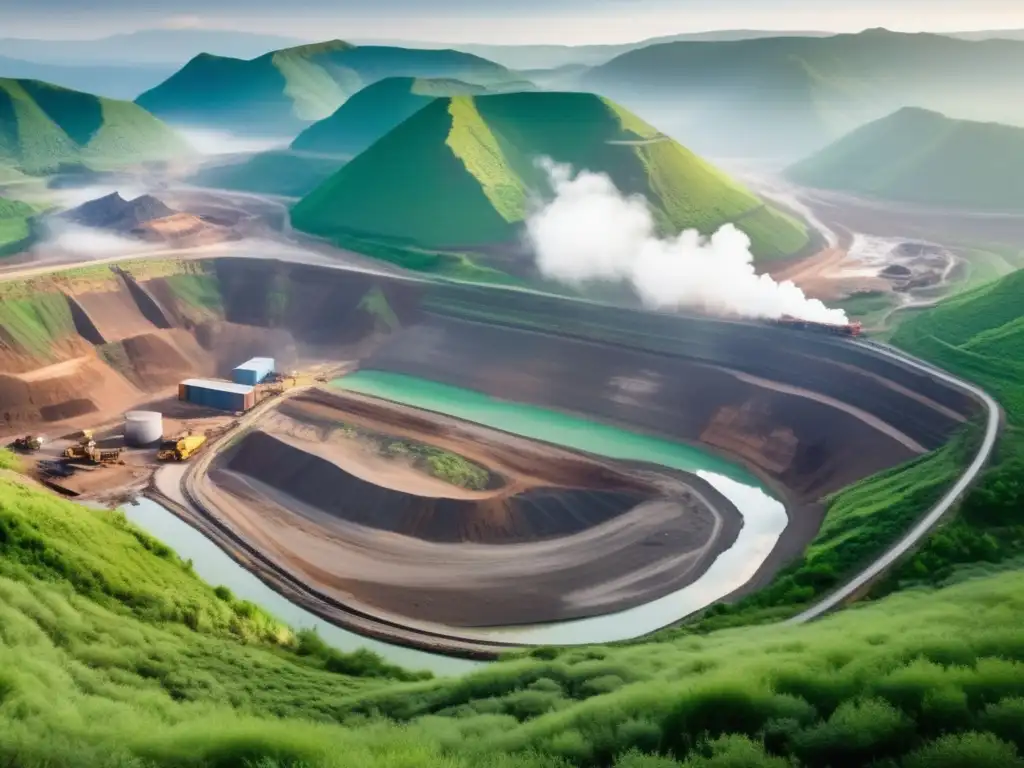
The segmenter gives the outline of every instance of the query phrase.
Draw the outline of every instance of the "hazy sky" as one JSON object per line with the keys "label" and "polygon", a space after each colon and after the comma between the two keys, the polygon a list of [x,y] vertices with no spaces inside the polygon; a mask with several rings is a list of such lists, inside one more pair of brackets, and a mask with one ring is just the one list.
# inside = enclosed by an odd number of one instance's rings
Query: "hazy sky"
{"label": "hazy sky", "polygon": [[731,28],[852,31],[878,26],[907,31],[943,31],[1024,27],[1024,0],[0,0],[0,36],[85,38],[152,27],[222,28],[289,35],[308,39],[347,38],[396,38],[458,42],[543,43],[583,43],[622,42],[681,32]]}

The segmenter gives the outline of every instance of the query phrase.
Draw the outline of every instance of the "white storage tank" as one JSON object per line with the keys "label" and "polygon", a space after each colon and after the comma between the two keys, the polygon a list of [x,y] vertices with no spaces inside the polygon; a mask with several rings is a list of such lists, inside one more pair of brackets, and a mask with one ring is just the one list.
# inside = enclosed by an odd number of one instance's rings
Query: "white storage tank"
{"label": "white storage tank", "polygon": [[125,443],[130,446],[141,447],[150,446],[162,440],[163,432],[162,413],[150,411],[130,411],[125,414],[124,433]]}

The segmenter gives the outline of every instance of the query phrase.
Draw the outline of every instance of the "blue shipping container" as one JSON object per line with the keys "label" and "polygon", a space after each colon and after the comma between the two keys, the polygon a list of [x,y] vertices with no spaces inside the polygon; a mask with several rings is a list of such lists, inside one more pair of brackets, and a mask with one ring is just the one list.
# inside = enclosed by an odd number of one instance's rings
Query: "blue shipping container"
{"label": "blue shipping container", "polygon": [[256,357],[236,367],[233,372],[233,380],[237,383],[253,386],[261,382],[270,374],[275,370],[275,362],[273,358],[263,357]]}
{"label": "blue shipping container", "polygon": [[230,382],[195,379],[189,379],[179,384],[179,399],[219,410],[235,412],[249,410],[255,403],[255,391],[253,387]]}

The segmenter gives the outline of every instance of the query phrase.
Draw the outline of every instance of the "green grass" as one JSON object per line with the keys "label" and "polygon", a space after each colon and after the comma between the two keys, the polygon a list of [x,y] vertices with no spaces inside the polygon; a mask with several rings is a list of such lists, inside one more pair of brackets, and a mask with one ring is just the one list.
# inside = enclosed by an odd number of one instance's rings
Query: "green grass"
{"label": "green grass", "polygon": [[548,191],[545,175],[534,163],[542,155],[577,168],[606,173],[624,193],[645,195],[664,235],[695,227],[707,235],[733,220],[751,236],[755,256],[775,259],[801,251],[809,241],[805,226],[766,207],[751,192],[670,139],[641,145],[608,143],[656,137],[656,131],[620,107],[591,94],[526,92],[475,97],[463,96],[435,100],[389,132],[294,207],[293,224],[299,229],[340,242],[347,238],[404,242],[407,246],[430,250],[482,250],[489,244],[506,244],[518,240],[531,193]]}
{"label": "green grass", "polygon": [[898,201],[995,211],[1017,211],[1024,205],[1024,190],[1018,180],[1024,172],[1024,128],[951,119],[934,112],[908,108],[855,130],[823,150],[789,169],[787,175],[801,184],[836,189]]}
{"label": "green grass", "polygon": [[180,303],[193,310],[200,316],[212,314],[216,316],[224,316],[223,298],[216,275],[204,273],[170,275],[162,279]]}
{"label": "green grass", "polygon": [[67,299],[62,293],[38,293],[34,297],[21,299],[5,298],[0,302],[0,326],[19,349],[41,360],[52,359],[53,345],[60,340],[74,335],[75,329]]}
{"label": "green grass", "polygon": [[37,212],[34,207],[22,201],[0,198],[0,257],[18,252],[29,246],[33,240],[33,218]]}
{"label": "green grass", "polygon": [[485,490],[490,482],[490,474],[486,469],[454,453],[427,444],[405,440],[362,427],[343,423],[336,428],[346,437],[369,444],[382,456],[393,459],[404,459],[420,470],[449,484],[472,490]]}
{"label": "green grass", "polygon": [[186,145],[172,130],[133,103],[107,99],[35,81],[0,79],[0,165],[12,166],[28,174],[42,174],[54,171],[63,165],[82,165],[94,168],[107,168],[169,158],[187,152]]}
{"label": "green grass", "polygon": [[1024,634],[1018,619],[1024,609],[1024,573],[1006,572],[939,590],[915,590],[847,611],[807,627],[748,628],[621,647],[538,649],[457,679],[403,681],[369,654],[342,655],[324,648],[310,632],[297,637],[254,607],[201,582],[178,557],[113,513],[91,511],[8,481],[0,481],[0,760],[23,768],[115,766],[129,768],[232,766],[366,768],[704,768],[862,765],[1009,768],[1022,764],[1017,749],[1024,746]]}

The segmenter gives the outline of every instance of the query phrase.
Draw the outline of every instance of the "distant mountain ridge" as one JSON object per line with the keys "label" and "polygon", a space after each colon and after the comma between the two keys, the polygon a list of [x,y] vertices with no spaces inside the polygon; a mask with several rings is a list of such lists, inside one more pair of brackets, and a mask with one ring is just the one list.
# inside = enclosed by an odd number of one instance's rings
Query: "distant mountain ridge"
{"label": "distant mountain ridge", "polygon": [[151,29],[114,35],[92,40],[49,40],[14,38],[0,38],[0,55],[35,62],[68,65],[102,65],[143,64],[179,67],[186,61],[203,52],[222,56],[249,59],[270,51],[303,44],[308,41],[287,36],[272,35],[226,30],[182,29]]}
{"label": "distant mountain ridge", "polygon": [[166,125],[132,102],[113,100],[32,80],[0,79],[0,165],[31,174],[52,172],[63,166],[98,168],[121,166],[168,159],[188,153],[189,149],[183,140]]}
{"label": "distant mountain ridge", "polygon": [[122,197],[117,191],[106,196],[89,201],[61,215],[61,217],[86,226],[113,230],[126,233],[147,222],[173,215],[178,212],[164,204],[160,199],[150,195],[143,195],[129,201]]}
{"label": "distant mountain ridge", "polygon": [[906,202],[990,211],[1024,211],[1024,129],[1005,125],[951,119],[938,113],[916,108],[907,108],[859,128],[808,158],[790,167],[785,173],[789,179],[805,185]]}
{"label": "distant mountain ridge", "polygon": [[[608,173],[622,192],[645,195],[661,229],[670,234],[691,226],[709,234],[725,223],[735,221],[752,236],[755,252],[765,259],[791,255],[808,245],[808,233],[801,224],[772,209],[748,190],[616,104],[588,93],[529,92],[510,94],[437,98],[373,144],[295,206],[291,218],[296,228],[343,243],[359,240],[388,243],[409,248],[481,248],[518,242],[530,195],[546,191],[546,174],[535,163],[537,157],[548,157],[579,169]],[[411,263],[432,270],[428,256],[416,256]]]}
{"label": "distant mountain ridge", "polygon": [[38,80],[67,88],[89,92],[107,98],[131,100],[166,79],[175,71],[173,67],[166,65],[67,65],[39,63],[0,56],[0,78]]}
{"label": "distant mountain ridge", "polygon": [[651,46],[624,54],[582,76],[582,87],[608,95],[654,119],[661,119],[660,105],[671,104],[674,121],[664,124],[664,129],[711,156],[776,157],[793,160],[823,146],[858,125],[877,119],[903,106],[919,106],[966,118],[1024,123],[1024,102],[1018,97],[1024,86],[1024,43],[1006,40],[966,41],[934,34],[905,34],[878,29],[820,38],[791,37],[712,43],[677,42]]}
{"label": "distant mountain ridge", "polygon": [[504,67],[472,55],[450,50],[435,51],[382,47],[355,46],[340,39],[275,51],[251,60],[234,59],[204,54],[196,57],[165,82],[138,97],[135,102],[168,121],[267,135],[294,135],[307,126],[330,115],[352,95],[370,83],[395,75],[436,78],[449,78],[482,85],[517,79]]}

